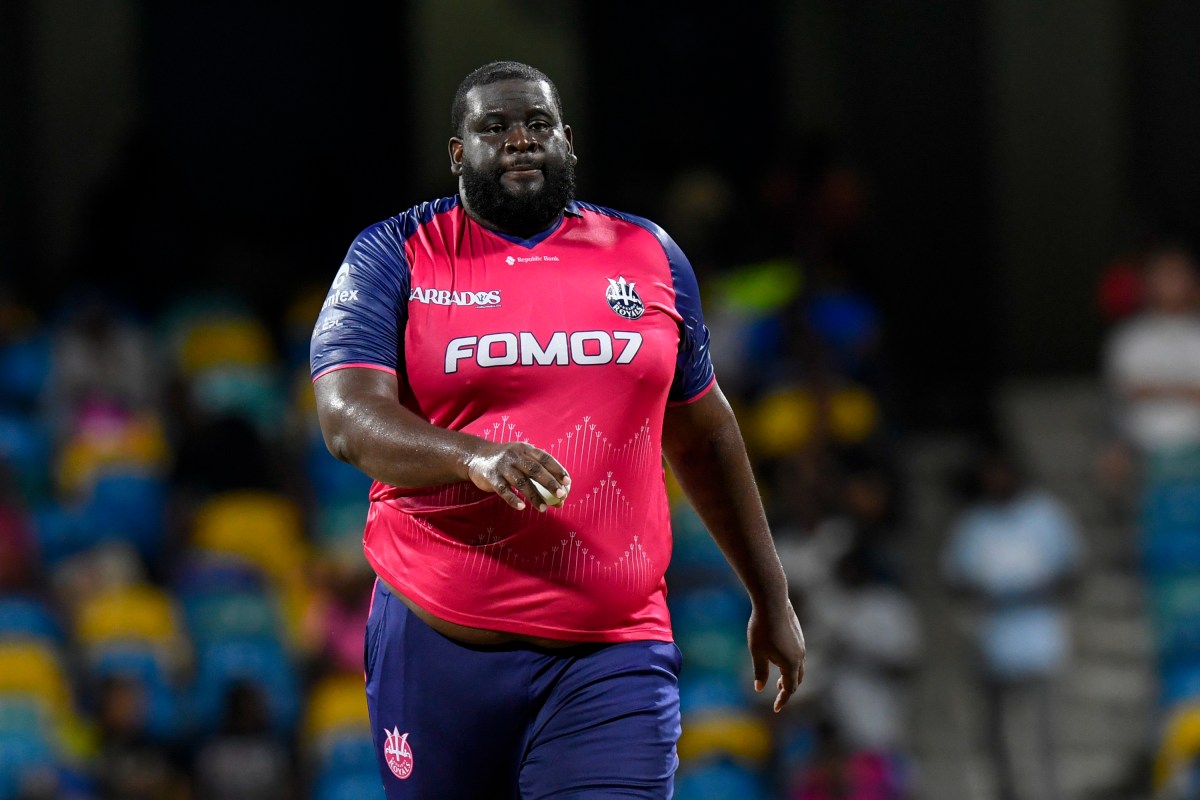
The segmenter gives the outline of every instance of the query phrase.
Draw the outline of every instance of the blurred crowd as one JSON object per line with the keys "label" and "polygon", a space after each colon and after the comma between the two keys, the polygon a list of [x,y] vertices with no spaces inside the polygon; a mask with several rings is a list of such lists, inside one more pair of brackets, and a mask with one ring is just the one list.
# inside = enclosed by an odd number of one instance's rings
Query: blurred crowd
{"label": "blurred crowd", "polygon": [[[328,455],[317,427],[308,368],[308,338],[328,284],[297,287],[282,309],[268,309],[234,293],[187,289],[146,308],[100,288],[65,287],[49,308],[0,292],[0,663],[0,799],[121,800],[204,798],[368,798],[381,796],[363,696],[362,639],[373,577],[360,551],[369,479]],[[736,408],[808,642],[809,678],[783,714],[771,714],[769,691],[756,696],[744,637],[749,601],[673,480],[668,482],[677,544],[668,576],[669,602],[685,663],[681,685],[684,721],[676,795],[683,800],[868,798],[886,800],[914,797],[916,778],[908,745],[908,681],[924,651],[902,538],[905,488],[897,466],[882,315],[855,277],[870,189],[852,165],[829,158],[738,186],[703,168],[678,174],[653,215],[685,246],[700,279],[720,384]]]}
{"label": "blurred crowd", "polygon": [[1107,500],[1129,533],[1131,565],[1143,587],[1152,639],[1158,690],[1153,714],[1155,733],[1151,744],[1149,785],[1155,799],[1176,800],[1200,797],[1200,267],[1193,244],[1181,239],[1161,241],[1111,260],[1101,276],[1097,300],[1108,327],[1102,353],[1102,373],[1108,407],[1109,441],[1098,464]]}

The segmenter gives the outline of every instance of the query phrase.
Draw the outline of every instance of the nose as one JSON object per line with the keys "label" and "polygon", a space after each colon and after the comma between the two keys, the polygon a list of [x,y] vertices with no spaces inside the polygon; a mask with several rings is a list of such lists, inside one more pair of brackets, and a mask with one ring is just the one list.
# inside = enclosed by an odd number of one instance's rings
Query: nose
{"label": "nose", "polygon": [[505,142],[505,150],[509,153],[513,153],[524,152],[528,150],[535,149],[537,145],[535,139],[529,135],[528,129],[523,124],[515,124]]}

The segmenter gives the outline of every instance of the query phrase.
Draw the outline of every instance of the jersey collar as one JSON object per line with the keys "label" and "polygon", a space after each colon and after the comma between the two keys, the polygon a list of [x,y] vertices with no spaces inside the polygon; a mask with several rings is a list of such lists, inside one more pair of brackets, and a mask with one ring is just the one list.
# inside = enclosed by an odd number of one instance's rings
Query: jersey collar
{"label": "jersey collar", "polygon": [[512,243],[531,249],[554,233],[561,225],[566,216],[581,217],[582,213],[576,201],[571,200],[564,209],[564,214],[554,221],[550,227],[528,238],[523,238],[496,231],[491,232]]}

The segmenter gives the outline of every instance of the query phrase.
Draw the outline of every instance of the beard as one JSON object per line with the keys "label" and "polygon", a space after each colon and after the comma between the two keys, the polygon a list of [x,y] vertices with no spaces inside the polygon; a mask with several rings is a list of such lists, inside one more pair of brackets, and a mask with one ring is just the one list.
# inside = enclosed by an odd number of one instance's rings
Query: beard
{"label": "beard", "polygon": [[503,231],[528,234],[544,230],[562,213],[566,205],[574,199],[575,187],[574,165],[567,160],[557,164],[545,163],[541,166],[545,182],[536,192],[515,194],[507,190],[501,182],[502,170],[486,172],[475,170],[464,162],[462,170],[462,191],[471,209],[481,217]]}

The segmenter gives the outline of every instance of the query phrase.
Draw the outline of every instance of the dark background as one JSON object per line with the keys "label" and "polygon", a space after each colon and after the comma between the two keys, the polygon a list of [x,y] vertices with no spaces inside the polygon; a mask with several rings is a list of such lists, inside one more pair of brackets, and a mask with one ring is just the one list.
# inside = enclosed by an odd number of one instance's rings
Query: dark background
{"label": "dark background", "polygon": [[[772,170],[802,181],[816,166],[836,160],[855,166],[869,191],[866,222],[851,260],[854,281],[875,298],[886,320],[888,354],[906,424],[919,427],[986,425],[994,384],[1012,376],[1093,371],[1102,323],[1095,299],[1097,278],[1109,261],[1153,235],[1194,235],[1197,223],[1200,125],[1200,8],[1192,3],[881,0],[750,2],[702,14],[693,3],[574,4],[548,9],[535,2],[143,2],[116,0],[84,4],[5,0],[0,30],[0,281],[47,312],[82,288],[101,288],[150,315],[180,293],[211,287],[238,292],[276,319],[297,286],[326,283],[356,232],[421,200],[455,190],[444,164],[449,97],[464,72],[493,57],[513,57],[540,66],[558,81],[580,154],[580,197],[653,217],[664,213],[664,191],[675,176],[697,166],[717,171],[746,198]],[[769,243],[755,236],[742,255]]]}

